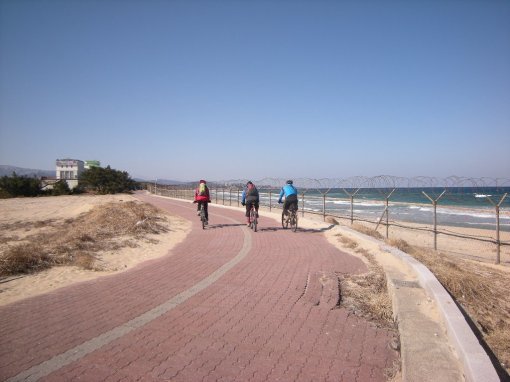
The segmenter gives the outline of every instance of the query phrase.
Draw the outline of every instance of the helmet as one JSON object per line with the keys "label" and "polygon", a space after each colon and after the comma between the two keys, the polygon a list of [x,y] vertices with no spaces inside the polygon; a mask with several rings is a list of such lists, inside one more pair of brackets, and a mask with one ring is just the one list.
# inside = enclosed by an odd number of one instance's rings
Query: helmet
{"label": "helmet", "polygon": [[206,181],[204,180],[200,180],[199,183],[204,183],[205,185]]}
{"label": "helmet", "polygon": [[286,184],[293,184],[293,181],[291,180],[287,180]]}
{"label": "helmet", "polygon": [[248,181],[246,184],[247,187],[249,184],[253,184],[252,181]]}

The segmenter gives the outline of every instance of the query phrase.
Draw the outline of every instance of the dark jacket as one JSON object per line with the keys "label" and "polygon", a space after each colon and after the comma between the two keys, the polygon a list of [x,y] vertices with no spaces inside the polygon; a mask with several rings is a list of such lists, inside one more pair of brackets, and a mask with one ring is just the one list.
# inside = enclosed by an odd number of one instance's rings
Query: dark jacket
{"label": "dark jacket", "polygon": [[250,184],[243,190],[242,197],[242,204],[245,204],[253,202],[259,203],[259,193],[257,189],[254,184]]}

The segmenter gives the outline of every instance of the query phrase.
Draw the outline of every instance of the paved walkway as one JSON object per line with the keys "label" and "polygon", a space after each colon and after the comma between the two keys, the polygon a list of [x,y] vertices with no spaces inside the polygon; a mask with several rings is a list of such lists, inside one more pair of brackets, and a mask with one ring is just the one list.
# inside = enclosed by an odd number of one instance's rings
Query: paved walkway
{"label": "paved walkway", "polygon": [[191,233],[165,257],[149,261],[129,271],[60,289],[48,294],[0,307],[0,380],[89,381],[385,381],[385,369],[391,368],[398,355],[387,346],[395,333],[376,326],[338,307],[339,293],[337,274],[362,272],[366,269],[362,261],[337,250],[318,231],[306,230],[296,233],[281,229],[273,219],[261,217],[258,233],[254,233],[244,226],[244,218],[236,211],[210,206],[210,227],[202,231],[192,203],[139,194],[141,199],[194,222]]}

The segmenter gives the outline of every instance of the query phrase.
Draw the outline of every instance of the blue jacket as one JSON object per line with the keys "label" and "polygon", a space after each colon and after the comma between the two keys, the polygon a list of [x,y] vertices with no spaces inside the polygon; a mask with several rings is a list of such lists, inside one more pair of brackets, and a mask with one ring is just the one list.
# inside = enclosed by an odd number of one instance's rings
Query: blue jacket
{"label": "blue jacket", "polygon": [[278,203],[281,203],[283,196],[286,198],[292,195],[297,195],[297,190],[294,186],[290,184],[287,184],[283,186],[280,193]]}

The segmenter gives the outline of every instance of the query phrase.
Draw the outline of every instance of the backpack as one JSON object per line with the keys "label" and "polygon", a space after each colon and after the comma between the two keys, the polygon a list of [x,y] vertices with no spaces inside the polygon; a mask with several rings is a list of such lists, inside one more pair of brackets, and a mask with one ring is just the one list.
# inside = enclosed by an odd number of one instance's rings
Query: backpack
{"label": "backpack", "polygon": [[207,194],[206,190],[207,190],[206,184],[204,183],[200,183],[199,188],[199,190],[198,195],[201,196],[206,196]]}
{"label": "backpack", "polygon": [[247,186],[246,195],[247,196],[253,196],[258,197],[258,191],[254,184],[250,184]]}

